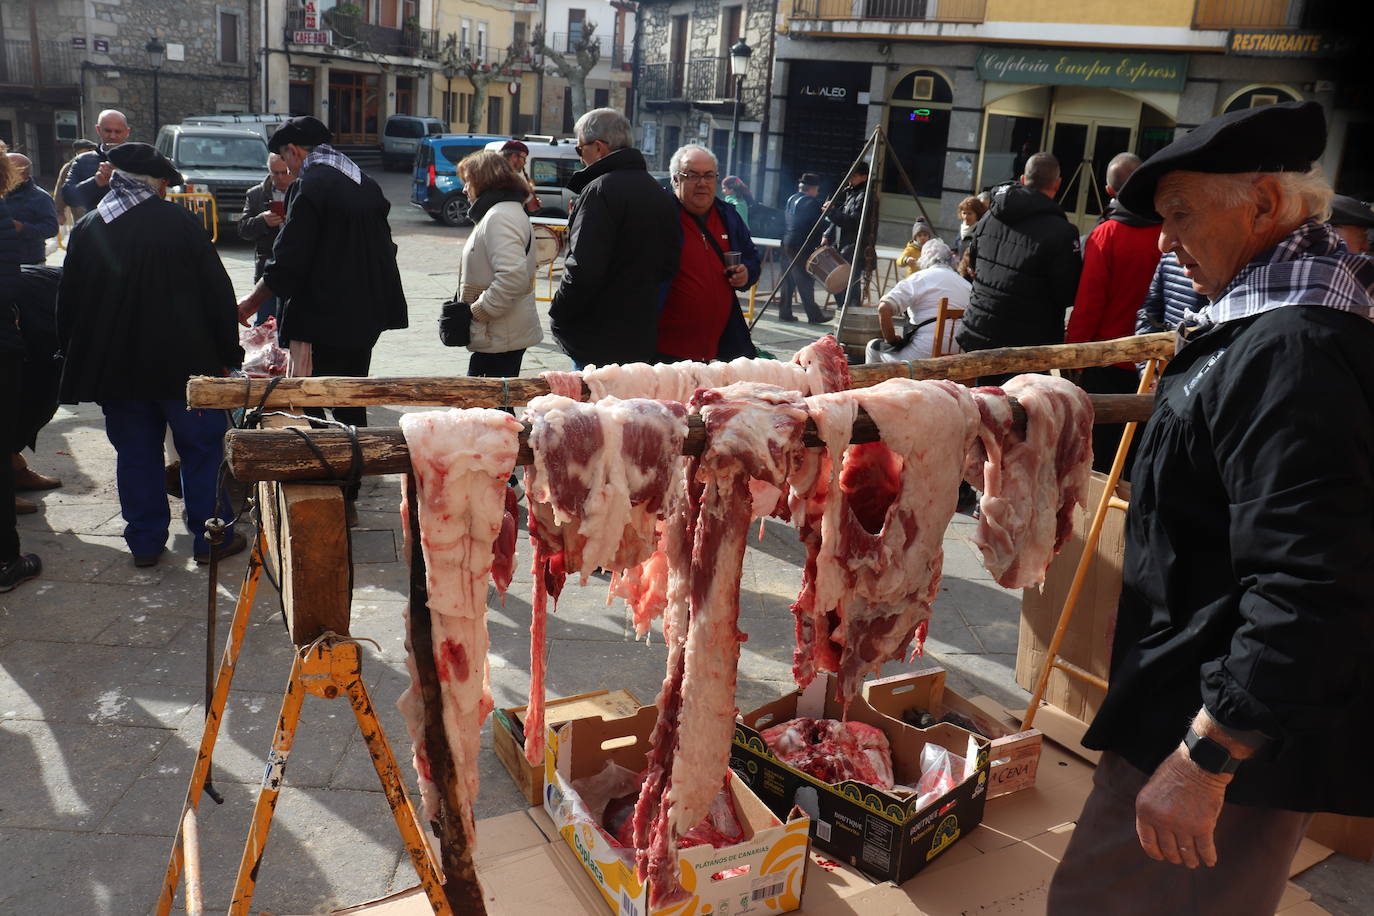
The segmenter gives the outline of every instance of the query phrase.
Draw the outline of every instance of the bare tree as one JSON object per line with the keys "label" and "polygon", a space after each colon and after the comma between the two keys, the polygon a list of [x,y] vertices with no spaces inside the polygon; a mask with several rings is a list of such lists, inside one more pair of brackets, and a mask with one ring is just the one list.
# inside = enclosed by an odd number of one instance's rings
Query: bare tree
{"label": "bare tree", "polygon": [[565,52],[546,44],[543,24],[536,26],[530,42],[531,49],[545,60],[544,72],[556,75],[567,80],[571,89],[571,101],[574,121],[589,110],[585,80],[600,60],[600,37],[595,35],[595,22],[585,21],[579,36]]}
{"label": "bare tree", "polygon": [[479,132],[480,118],[484,109],[489,84],[498,77],[515,77],[515,64],[527,56],[524,46],[514,43],[505,49],[499,61],[491,59],[487,49],[478,50],[468,46],[459,46],[457,33],[450,33],[445,40],[444,53],[445,66],[452,66],[454,74],[464,76],[473,87],[474,91],[468,114],[467,125],[469,134]]}

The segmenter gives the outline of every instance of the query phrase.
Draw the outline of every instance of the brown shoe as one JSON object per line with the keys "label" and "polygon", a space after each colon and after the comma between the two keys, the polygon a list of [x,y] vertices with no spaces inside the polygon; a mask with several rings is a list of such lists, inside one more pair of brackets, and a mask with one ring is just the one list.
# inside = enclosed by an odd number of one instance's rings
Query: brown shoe
{"label": "brown shoe", "polygon": [[15,509],[16,515],[33,514],[38,513],[38,506],[35,502],[15,496]]}
{"label": "brown shoe", "polygon": [[16,472],[14,476],[14,487],[17,492],[46,490],[60,487],[63,483],[60,479],[43,475],[26,466],[21,470]]}

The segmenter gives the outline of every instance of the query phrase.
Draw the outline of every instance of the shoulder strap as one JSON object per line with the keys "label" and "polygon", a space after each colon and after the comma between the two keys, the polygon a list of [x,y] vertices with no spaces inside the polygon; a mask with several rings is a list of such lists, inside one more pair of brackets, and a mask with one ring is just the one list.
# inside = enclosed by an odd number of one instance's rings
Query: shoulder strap
{"label": "shoulder strap", "polygon": [[722,264],[726,264],[724,253],[719,244],[715,239],[708,227],[705,218],[692,213],[684,209],[697,225],[705,238],[716,253]]}

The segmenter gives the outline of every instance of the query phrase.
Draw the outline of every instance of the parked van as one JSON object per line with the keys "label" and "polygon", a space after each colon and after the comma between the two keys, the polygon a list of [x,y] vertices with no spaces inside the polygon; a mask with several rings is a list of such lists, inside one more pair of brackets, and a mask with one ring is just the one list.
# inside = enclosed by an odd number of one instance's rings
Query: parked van
{"label": "parked van", "polygon": [[411,166],[418,149],[420,140],[427,136],[439,135],[445,133],[445,125],[438,118],[407,115],[392,115],[385,123],[381,145],[382,163],[385,170],[398,169],[402,170]]}
{"label": "parked van", "polygon": [[240,218],[248,190],[262,183],[267,176],[268,145],[259,131],[179,124],[163,126],[156,137],[156,149],[171,161],[184,177],[184,191],[209,192],[214,198],[220,226],[235,222]]}
{"label": "parked van", "polygon": [[271,136],[291,116],[279,113],[218,113],[214,114],[196,115],[183,118],[182,124],[188,126],[211,126],[255,131],[261,134],[265,142],[269,141]]}
{"label": "parked van", "polygon": [[[530,149],[526,168],[543,206],[537,215],[561,218],[567,218],[576,195],[568,187],[568,183],[574,173],[583,166],[575,148],[576,141],[570,138],[537,140],[528,137],[522,140]],[[487,149],[499,151],[505,142],[504,138],[486,145]]]}
{"label": "parked van", "polygon": [[466,214],[469,204],[456,170],[457,163],[470,153],[484,149],[493,141],[504,142],[505,138],[489,134],[449,134],[436,136],[427,136],[419,140],[413,168],[411,203],[423,210],[437,221],[453,227],[470,224]]}

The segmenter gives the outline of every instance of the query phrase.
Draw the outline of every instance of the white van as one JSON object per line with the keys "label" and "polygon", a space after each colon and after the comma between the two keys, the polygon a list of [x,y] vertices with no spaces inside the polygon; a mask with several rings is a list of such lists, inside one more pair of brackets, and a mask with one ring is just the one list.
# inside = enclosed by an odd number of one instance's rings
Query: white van
{"label": "white van", "polygon": [[249,130],[260,133],[265,141],[270,141],[271,135],[291,116],[279,113],[226,113],[218,114],[195,115],[184,118],[181,123],[188,126],[202,126]]}
{"label": "white van", "polygon": [[[567,218],[576,195],[566,187],[573,174],[583,166],[575,149],[576,141],[571,138],[520,138],[530,150],[526,168],[542,204],[542,208],[537,215],[559,218]],[[485,149],[499,151],[506,141],[499,140],[487,143]]]}

